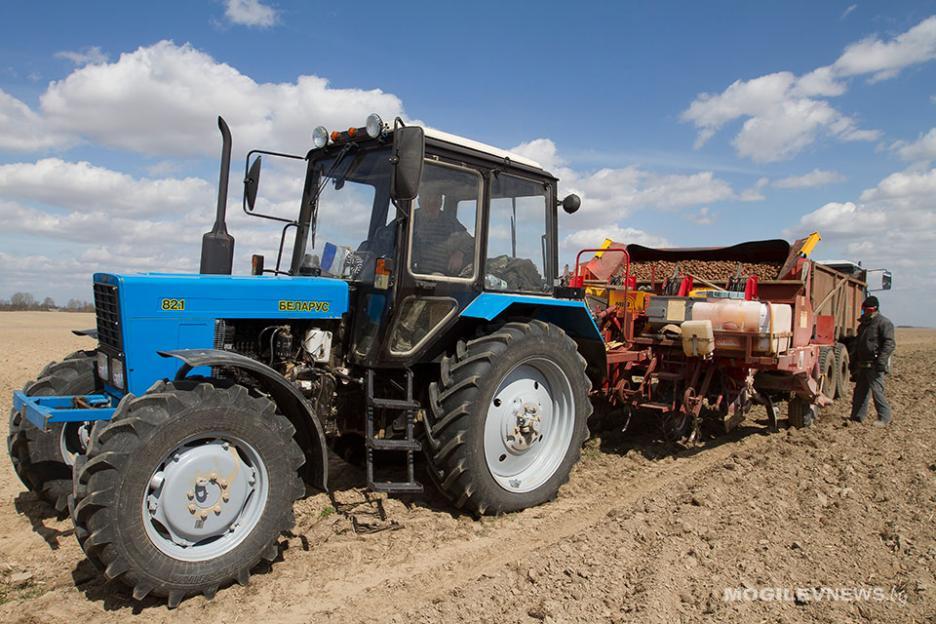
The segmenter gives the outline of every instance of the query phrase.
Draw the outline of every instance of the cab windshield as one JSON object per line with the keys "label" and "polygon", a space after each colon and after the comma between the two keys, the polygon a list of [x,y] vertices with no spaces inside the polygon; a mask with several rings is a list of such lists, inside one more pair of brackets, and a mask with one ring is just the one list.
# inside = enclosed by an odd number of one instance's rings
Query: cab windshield
{"label": "cab windshield", "polygon": [[396,240],[394,219],[396,215],[389,198],[391,168],[388,149],[351,151],[342,156],[333,156],[316,161],[310,178],[312,194],[321,187],[306,245],[306,254],[301,267],[319,267],[322,275],[367,282],[373,281],[375,258],[394,256]]}

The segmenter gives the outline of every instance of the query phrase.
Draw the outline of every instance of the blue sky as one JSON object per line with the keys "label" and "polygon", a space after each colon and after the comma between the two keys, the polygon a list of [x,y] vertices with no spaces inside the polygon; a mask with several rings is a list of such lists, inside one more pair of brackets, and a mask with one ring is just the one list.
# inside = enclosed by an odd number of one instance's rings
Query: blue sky
{"label": "blue sky", "polygon": [[[563,252],[598,241],[603,231],[634,241],[680,245],[720,245],[756,238],[792,238],[818,228],[824,235],[819,257],[846,257],[894,269],[897,290],[884,296],[885,308],[897,322],[931,325],[928,309],[936,305],[936,168],[936,2],[616,3],[401,3],[389,9],[386,4],[238,0],[210,2],[13,4],[0,25],[0,168],[0,258],[8,268],[0,279],[0,299],[25,288],[40,296],[89,298],[92,270],[190,270],[198,258],[197,241],[210,224],[217,171],[217,137],[212,116],[223,113],[233,127],[236,151],[256,146],[302,150],[315,125],[358,125],[372,108],[386,117],[396,115],[533,156],[561,175],[564,190],[583,194],[583,210],[562,222]],[[272,233],[232,217],[240,252],[270,249]]]}

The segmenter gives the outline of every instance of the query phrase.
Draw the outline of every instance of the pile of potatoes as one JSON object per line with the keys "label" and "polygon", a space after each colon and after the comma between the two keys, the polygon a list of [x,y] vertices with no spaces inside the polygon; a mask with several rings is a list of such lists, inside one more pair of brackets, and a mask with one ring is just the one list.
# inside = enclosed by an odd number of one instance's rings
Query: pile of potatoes
{"label": "pile of potatoes", "polygon": [[[738,274],[739,268],[741,277],[757,276],[761,280],[776,280],[783,263],[765,262],[752,263],[748,262],[692,260],[685,260],[680,262],[664,261],[654,261],[632,262],[630,268],[630,274],[636,277],[637,281],[648,281],[652,279],[658,283],[673,275],[678,265],[678,275],[683,276],[689,274],[708,281],[717,282],[722,282]],[[619,270],[618,279],[623,278],[623,265]]]}

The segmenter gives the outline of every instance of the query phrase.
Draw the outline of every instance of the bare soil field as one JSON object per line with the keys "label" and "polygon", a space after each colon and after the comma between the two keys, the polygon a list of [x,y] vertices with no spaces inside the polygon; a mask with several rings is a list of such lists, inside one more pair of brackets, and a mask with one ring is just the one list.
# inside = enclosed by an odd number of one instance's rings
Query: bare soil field
{"label": "bare soil field", "polygon": [[[627,431],[596,431],[571,479],[554,502],[516,514],[477,521],[454,511],[432,493],[416,499],[390,499],[362,494],[363,473],[337,459],[332,462],[339,479],[332,498],[317,492],[296,504],[297,527],[282,538],[281,557],[271,568],[256,569],[248,585],[222,589],[213,601],[193,597],[171,612],[157,599],[135,603],[120,584],[106,584],[82,555],[67,519],[55,518],[54,510],[24,490],[5,456],[0,465],[0,621],[30,623],[195,621],[201,624],[267,621],[280,623],[429,622],[936,622],[936,330],[899,330],[894,372],[887,384],[896,419],[890,428],[846,424],[847,398],[826,409],[813,429],[768,432],[761,407],[732,435],[708,435],[698,448],[676,449],[658,441],[652,427],[638,423]],[[10,396],[49,361],[91,343],[67,330],[93,326],[92,315],[53,313],[1,313],[0,318],[0,409],[9,414]],[[869,597],[847,593],[852,587],[873,592]],[[727,600],[726,589],[743,599]]]}

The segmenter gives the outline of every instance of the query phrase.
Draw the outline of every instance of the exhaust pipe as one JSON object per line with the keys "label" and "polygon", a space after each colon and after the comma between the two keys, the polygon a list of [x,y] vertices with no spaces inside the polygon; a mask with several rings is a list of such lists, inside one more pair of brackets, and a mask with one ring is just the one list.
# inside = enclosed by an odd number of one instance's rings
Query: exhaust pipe
{"label": "exhaust pipe", "polygon": [[234,239],[226,230],[226,208],[232,144],[231,133],[225,121],[219,115],[218,124],[223,139],[216,219],[211,231],[204,234],[202,244],[200,274],[218,274],[231,275],[233,265]]}

